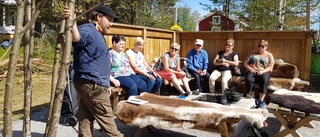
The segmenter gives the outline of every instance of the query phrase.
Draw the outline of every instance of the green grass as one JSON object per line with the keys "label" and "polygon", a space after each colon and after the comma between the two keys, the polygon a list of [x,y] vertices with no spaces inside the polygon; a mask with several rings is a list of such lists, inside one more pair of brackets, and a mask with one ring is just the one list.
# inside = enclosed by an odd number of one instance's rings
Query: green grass
{"label": "green grass", "polygon": [[[47,106],[50,102],[51,90],[51,74],[46,75],[35,72],[33,72],[32,81],[32,106],[31,111],[36,111],[42,108]],[[17,70],[15,79],[14,77],[12,96],[13,100],[12,104],[12,108],[13,120],[21,119],[23,116],[24,93],[24,82],[23,73],[21,73],[21,70]],[[33,58],[42,58],[47,65],[52,66],[53,62],[54,54],[54,49],[55,45],[49,43],[55,43],[48,40],[44,40],[36,39],[34,51]],[[0,125],[3,125],[3,109],[5,92],[6,78],[0,78]],[[1,47],[0,52],[0,59],[4,54],[3,60],[9,58],[10,54],[10,51],[4,55],[7,49],[2,49]],[[23,59],[24,48],[20,46],[19,53],[19,59]],[[7,71],[7,66],[5,66],[0,68],[0,75]]]}

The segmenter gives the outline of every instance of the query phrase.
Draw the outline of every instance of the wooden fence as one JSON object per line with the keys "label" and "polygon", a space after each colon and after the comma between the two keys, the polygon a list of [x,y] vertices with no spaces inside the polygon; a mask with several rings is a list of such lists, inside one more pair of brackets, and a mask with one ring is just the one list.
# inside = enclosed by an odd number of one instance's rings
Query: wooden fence
{"label": "wooden fence", "polygon": [[118,34],[124,35],[126,39],[125,49],[129,49],[133,48],[133,44],[135,40],[136,37],[142,37],[145,41],[145,45],[142,51],[147,61],[149,62],[153,61],[155,57],[159,57],[164,53],[169,50],[170,45],[174,40],[175,42],[175,32],[173,31],[157,29],[145,27],[134,26],[130,25],[118,24],[114,24],[111,28],[108,33],[109,34],[105,36],[108,46],[111,47],[112,45],[111,40],[113,35]]}
{"label": "wooden fence", "polygon": [[1,43],[5,40],[9,40],[15,36],[12,34],[0,34],[0,43]]}
{"label": "wooden fence", "polygon": [[311,51],[311,45],[312,37],[310,31],[234,31],[212,32],[179,32],[177,33],[173,31],[134,26],[119,24],[114,24],[106,37],[109,47],[111,47],[111,39],[113,34],[123,34],[126,38],[126,43],[125,48],[132,48],[134,40],[138,35],[147,41],[143,50],[146,60],[150,62],[156,57],[160,56],[165,52],[169,51],[169,47],[172,42],[177,42],[181,44],[180,57],[186,57],[189,50],[193,48],[195,39],[199,38],[204,40],[204,45],[203,49],[207,51],[209,56],[210,67],[209,69],[211,72],[213,68],[212,61],[218,51],[223,50],[225,45],[225,41],[229,38],[233,38],[235,41],[235,45],[234,50],[239,54],[239,58],[242,62],[252,50],[257,49],[258,43],[260,39],[265,39],[269,41],[268,51],[272,53],[276,59],[281,59],[287,62],[295,64],[300,71],[300,78],[309,81],[310,79]]}

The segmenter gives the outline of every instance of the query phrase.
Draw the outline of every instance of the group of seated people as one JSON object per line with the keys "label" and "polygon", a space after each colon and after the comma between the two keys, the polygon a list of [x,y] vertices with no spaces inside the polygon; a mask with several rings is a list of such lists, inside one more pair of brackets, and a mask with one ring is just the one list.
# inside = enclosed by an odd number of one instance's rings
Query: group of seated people
{"label": "group of seated people", "polygon": [[[139,94],[143,92],[148,92],[157,93],[160,89],[163,79],[170,81],[177,90],[183,95],[187,96],[199,91],[200,92],[207,92],[216,93],[215,88],[215,82],[221,75],[221,92],[223,93],[228,88],[228,82],[236,73],[240,73],[237,68],[239,63],[239,55],[233,50],[235,41],[231,39],[226,40],[225,49],[218,52],[213,60],[214,70],[212,73],[208,72],[209,62],[207,52],[203,49],[204,41],[196,38],[194,48],[189,51],[187,55],[187,70],[194,78],[196,82],[195,88],[197,89],[191,90],[186,76],[186,72],[181,69],[180,62],[180,57],[178,53],[180,49],[180,44],[176,43],[172,43],[168,52],[164,53],[155,64],[153,67],[150,66],[141,52],[144,46],[145,42],[141,37],[137,37],[134,42],[134,47],[124,52],[125,38],[121,35],[114,35],[112,38],[112,47],[109,53],[111,60],[111,71],[110,82],[116,87],[120,87],[127,92],[124,99],[128,99],[130,96]],[[268,89],[268,84],[270,77],[270,73],[273,69],[274,61],[273,55],[267,51],[268,45],[268,40],[260,40],[257,49],[252,51],[245,59],[244,65],[247,70],[245,74],[246,82],[246,86],[249,96],[254,96],[254,83],[258,83],[260,87],[259,90],[259,97],[256,102],[258,108],[264,108],[264,99]],[[201,78],[205,79],[202,85],[201,83]],[[180,84],[180,79],[182,82],[182,87]]]}

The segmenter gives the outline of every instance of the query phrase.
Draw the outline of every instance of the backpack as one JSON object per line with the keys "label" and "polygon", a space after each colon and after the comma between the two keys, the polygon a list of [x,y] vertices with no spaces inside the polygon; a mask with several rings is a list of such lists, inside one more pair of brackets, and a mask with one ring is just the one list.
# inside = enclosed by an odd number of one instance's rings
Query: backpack
{"label": "backpack", "polygon": [[251,131],[251,137],[269,137],[269,135],[262,129],[264,128],[259,128],[254,125],[250,125],[248,128],[249,131],[251,128],[252,133]]}

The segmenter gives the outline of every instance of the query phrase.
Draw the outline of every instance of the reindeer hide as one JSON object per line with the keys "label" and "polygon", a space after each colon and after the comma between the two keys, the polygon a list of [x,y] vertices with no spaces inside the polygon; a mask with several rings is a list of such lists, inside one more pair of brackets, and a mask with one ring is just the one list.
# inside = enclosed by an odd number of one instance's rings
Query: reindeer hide
{"label": "reindeer hide", "polygon": [[271,102],[279,105],[279,106],[308,113],[320,114],[320,94],[318,93],[311,93],[295,91],[291,91],[284,89],[283,89],[275,91],[273,94],[268,95],[266,99],[266,103],[270,103]]}
{"label": "reindeer hide", "polygon": [[120,101],[117,106],[117,110],[116,115],[120,121],[126,124],[131,125],[136,125],[140,127],[144,127],[150,125],[159,128],[169,128],[173,127],[184,128],[196,128],[201,129],[213,124],[218,125],[220,121],[225,119],[232,118],[243,118],[251,123],[261,127],[263,126],[263,122],[266,120],[268,113],[266,109],[250,109],[238,107],[221,105],[216,103],[198,102],[176,98],[155,95],[148,93],[143,93],[135,98],[143,100],[150,101],[148,103],[141,105],[130,104],[125,101]]}

